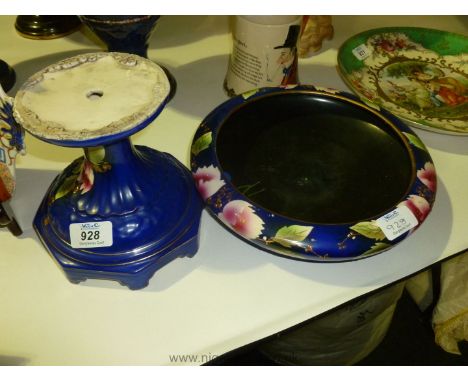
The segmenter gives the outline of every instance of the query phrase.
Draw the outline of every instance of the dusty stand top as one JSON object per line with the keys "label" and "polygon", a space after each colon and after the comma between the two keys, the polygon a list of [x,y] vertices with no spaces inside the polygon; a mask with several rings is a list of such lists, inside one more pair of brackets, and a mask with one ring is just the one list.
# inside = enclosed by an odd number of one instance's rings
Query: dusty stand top
{"label": "dusty stand top", "polygon": [[40,71],[31,77],[22,85],[15,98],[15,118],[32,134],[42,139],[62,142],[71,141],[81,142],[120,134],[129,135],[147,125],[163,107],[170,90],[169,82],[163,70],[155,63],[139,56],[121,53],[89,53],[65,59]]}

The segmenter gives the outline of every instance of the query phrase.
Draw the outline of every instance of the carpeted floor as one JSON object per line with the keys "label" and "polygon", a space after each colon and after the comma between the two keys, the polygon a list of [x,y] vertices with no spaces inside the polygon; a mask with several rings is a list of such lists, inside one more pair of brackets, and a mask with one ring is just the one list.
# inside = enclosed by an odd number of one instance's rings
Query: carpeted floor
{"label": "carpeted floor", "polygon": [[[383,341],[370,355],[357,364],[363,366],[367,365],[380,366],[408,366],[412,365],[425,366],[468,366],[468,342],[458,344],[463,355],[459,356],[448,353],[435,344],[433,333],[427,318],[423,317],[417,307],[405,291],[398,303],[392,323]],[[246,347],[247,350],[233,352],[219,357],[212,361],[209,365],[232,365],[268,366],[277,365],[262,354],[254,347]]]}

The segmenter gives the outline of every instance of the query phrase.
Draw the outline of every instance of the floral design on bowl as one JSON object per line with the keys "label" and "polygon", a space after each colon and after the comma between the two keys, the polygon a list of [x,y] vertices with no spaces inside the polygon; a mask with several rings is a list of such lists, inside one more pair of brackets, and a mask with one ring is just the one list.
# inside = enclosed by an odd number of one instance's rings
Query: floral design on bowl
{"label": "floral design on bowl", "polygon": [[223,208],[222,212],[218,214],[219,219],[225,224],[233,229],[242,236],[248,239],[255,239],[259,237],[264,227],[264,223],[262,220],[254,211],[251,204],[243,200],[235,200],[227,203]]}
{"label": "floral design on bowl", "polygon": [[207,199],[217,192],[225,183],[221,178],[221,174],[218,168],[212,166],[199,168],[193,175],[195,183],[195,185],[203,200]]}

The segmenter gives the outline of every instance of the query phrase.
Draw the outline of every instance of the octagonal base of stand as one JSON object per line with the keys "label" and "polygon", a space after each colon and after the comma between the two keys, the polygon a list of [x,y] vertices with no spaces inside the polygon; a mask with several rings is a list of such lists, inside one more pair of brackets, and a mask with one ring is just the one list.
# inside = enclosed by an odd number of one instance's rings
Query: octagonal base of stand
{"label": "octagonal base of stand", "polygon": [[179,257],[193,257],[197,251],[199,246],[199,224],[200,220],[196,219],[187,229],[184,235],[174,242],[164,248],[160,248],[154,254],[149,254],[145,259],[138,261],[113,265],[91,264],[80,262],[67,256],[66,253],[69,247],[67,243],[57,246],[57,241],[50,240],[51,233],[43,223],[43,215],[45,211],[44,201],[37,213],[33,223],[33,226],[39,238],[62,269],[70,282],[77,284],[88,279],[96,279],[116,281],[132,290],[136,290],[146,287],[155,272],[175,259]]}
{"label": "octagonal base of stand", "polygon": [[[103,150],[108,170],[97,169],[91,174],[92,188],[81,193],[80,182],[90,163],[83,157],[77,159],[70,165],[52,182],[36,214],[33,225],[40,239],[71,282],[78,283],[89,278],[113,280],[132,289],[142,289],[157,270],[178,257],[192,256],[198,251],[200,218],[203,205],[194,184],[190,171],[171,155],[143,146],[134,146],[127,139],[105,146]],[[76,236],[72,236],[72,227],[87,230],[88,225],[96,223],[110,225],[110,231],[97,231],[101,236],[101,243],[76,242]]]}

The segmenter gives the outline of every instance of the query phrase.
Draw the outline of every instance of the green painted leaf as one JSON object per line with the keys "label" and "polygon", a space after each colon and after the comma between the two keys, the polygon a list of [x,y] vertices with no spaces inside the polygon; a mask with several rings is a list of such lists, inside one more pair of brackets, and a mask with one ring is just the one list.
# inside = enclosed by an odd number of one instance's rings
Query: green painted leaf
{"label": "green painted leaf", "polygon": [[197,155],[202,151],[209,147],[212,141],[212,134],[211,132],[207,132],[201,136],[196,140],[192,146],[191,150],[192,154]]}
{"label": "green painted leaf", "polygon": [[54,196],[54,201],[64,196],[73,191],[77,177],[77,175],[72,175],[68,177],[67,177],[61,185],[57,191]]}
{"label": "green painted leaf", "polygon": [[294,243],[302,241],[309,235],[313,228],[314,227],[308,226],[290,225],[292,226],[285,226],[279,229],[276,233],[275,237],[270,238],[275,242],[285,247],[290,248]]}
{"label": "green painted leaf", "polygon": [[83,158],[81,157],[79,158],[78,158],[73,162],[72,163],[71,174],[70,176],[74,175],[76,176],[80,174],[82,169],[83,163]]}
{"label": "green painted leaf", "polygon": [[258,92],[259,89],[252,89],[254,90],[247,91],[243,93],[242,92],[242,96],[244,99],[248,99],[249,98]]}
{"label": "green painted leaf", "polygon": [[75,187],[76,181],[81,171],[83,163],[83,157],[81,157],[76,159],[72,162],[71,167],[69,174],[62,183],[53,197],[53,201],[54,201],[64,196],[73,191]]}
{"label": "green painted leaf", "polygon": [[385,239],[385,236],[383,232],[374,222],[370,221],[365,221],[367,222],[360,222],[349,228],[352,229],[352,230],[368,238],[376,240],[381,240]]}
{"label": "green painted leaf", "polygon": [[402,133],[406,136],[410,143],[411,144],[425,151],[427,151],[427,149],[423,142],[418,137],[414,135],[409,133],[404,132]]}
{"label": "green painted leaf", "polygon": [[86,156],[88,160],[92,163],[96,165],[99,165],[104,160],[105,156],[105,149],[102,145],[97,147],[91,147],[86,149]]}
{"label": "green painted leaf", "polygon": [[255,183],[250,185],[242,185],[237,187],[240,192],[249,198],[265,191],[265,188],[262,187],[261,182],[262,181],[259,181]]}
{"label": "green painted leaf", "polygon": [[377,253],[382,251],[390,247],[391,245],[387,243],[379,242],[377,243],[376,243],[367,251],[362,254],[362,256],[365,256]]}

